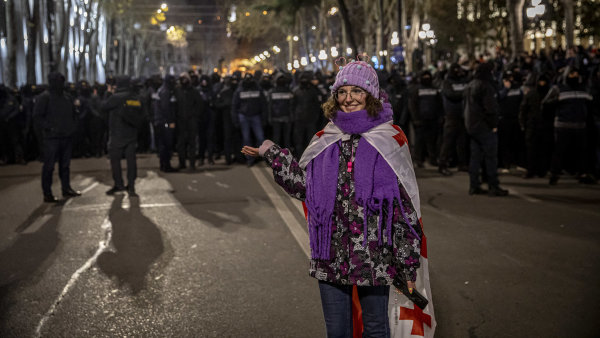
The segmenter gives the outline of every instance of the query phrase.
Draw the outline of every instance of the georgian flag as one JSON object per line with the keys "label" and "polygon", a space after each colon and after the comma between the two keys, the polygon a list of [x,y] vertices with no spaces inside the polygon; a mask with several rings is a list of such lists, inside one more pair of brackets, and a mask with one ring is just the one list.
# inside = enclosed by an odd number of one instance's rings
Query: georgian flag
{"label": "georgian flag", "polygon": [[[420,255],[420,266],[417,271],[416,290],[430,301],[423,311],[406,297],[397,293],[393,285],[390,289],[389,305],[388,312],[390,323],[391,337],[397,338],[412,337],[434,337],[436,324],[430,286],[428,264],[426,235],[422,237]],[[420,201],[418,188],[406,137],[401,128],[391,123],[384,123],[366,132],[361,134],[382,156],[394,171],[407,192],[418,216],[420,225],[423,231],[420,207]],[[342,138],[343,132],[331,122],[325,128],[314,136],[304,153],[300,161],[300,166],[305,167],[307,163],[331,144]],[[362,315],[356,287],[353,292],[353,316],[354,338],[362,337]]]}

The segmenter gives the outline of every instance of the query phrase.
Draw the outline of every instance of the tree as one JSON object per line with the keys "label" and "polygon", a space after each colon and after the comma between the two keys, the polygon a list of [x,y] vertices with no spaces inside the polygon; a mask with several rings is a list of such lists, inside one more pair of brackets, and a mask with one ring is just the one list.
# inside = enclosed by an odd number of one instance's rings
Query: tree
{"label": "tree", "polygon": [[561,0],[564,7],[565,29],[564,35],[565,33],[566,45],[568,49],[574,46],[574,33],[575,29],[574,24],[574,0]]}
{"label": "tree", "polygon": [[41,27],[40,22],[39,1],[34,1],[34,5],[32,9],[29,1],[25,1],[26,7],[26,22],[28,41],[28,46],[26,58],[27,70],[27,82],[34,85],[36,82],[35,66],[36,62],[36,50],[38,47],[38,33]]}
{"label": "tree", "polygon": [[507,4],[508,14],[510,25],[510,30],[511,54],[511,59],[516,59],[523,51],[523,14],[524,0],[507,0]]}

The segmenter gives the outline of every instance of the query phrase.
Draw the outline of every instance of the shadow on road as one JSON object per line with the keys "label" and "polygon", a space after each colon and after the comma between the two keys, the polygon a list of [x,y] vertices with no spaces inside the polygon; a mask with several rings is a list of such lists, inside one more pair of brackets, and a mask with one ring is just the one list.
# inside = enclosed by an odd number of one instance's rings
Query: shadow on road
{"label": "shadow on road", "polygon": [[[191,216],[222,231],[230,233],[235,231],[242,227],[262,227],[262,222],[252,222],[250,213],[268,202],[241,190],[245,188],[237,180],[245,181],[244,177],[219,177],[224,182],[219,182],[215,175],[207,177],[203,176],[208,173],[230,170],[234,167],[216,166],[209,166],[205,165],[194,172],[182,172],[171,174],[161,175],[162,178],[168,181],[172,188],[172,194],[187,212]],[[196,174],[199,179],[190,181],[188,174]],[[218,184],[226,185],[227,189],[218,186]]]}
{"label": "shadow on road", "polygon": [[11,246],[0,252],[0,324],[3,320],[4,314],[8,313],[10,306],[8,298],[12,289],[16,287],[20,281],[33,278],[31,277],[43,266],[50,266],[53,258],[53,254],[58,246],[60,241],[58,230],[59,219],[64,203],[54,205],[42,204],[20,225],[15,230],[20,233]]}
{"label": "shadow on road", "polygon": [[164,247],[161,233],[157,226],[148,218],[141,213],[139,198],[131,198],[129,211],[121,206],[125,195],[116,195],[109,211],[109,219],[112,224],[113,233],[111,241],[115,251],[102,253],[98,258],[97,263],[102,272],[111,277],[116,277],[119,285],[129,287],[133,294],[137,294],[146,287],[146,280],[152,266],[164,252]]}

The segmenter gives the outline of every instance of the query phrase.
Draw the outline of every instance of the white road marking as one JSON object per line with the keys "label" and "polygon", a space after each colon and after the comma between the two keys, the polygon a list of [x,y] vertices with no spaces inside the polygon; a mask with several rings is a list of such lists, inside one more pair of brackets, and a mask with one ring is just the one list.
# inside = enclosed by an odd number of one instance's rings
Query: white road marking
{"label": "white road marking", "polygon": [[29,234],[37,232],[45,223],[53,217],[53,215],[51,214],[44,214],[39,217],[29,226],[23,231],[20,233],[25,234]]}
{"label": "white road marking", "polygon": [[210,210],[207,210],[207,212],[212,214],[220,218],[228,221],[237,223],[241,222],[241,220],[239,216],[237,216],[222,212]]}
{"label": "white road marking", "polygon": [[227,189],[231,187],[228,184],[220,182],[219,183],[217,180],[216,185],[222,188],[223,188]]}
{"label": "white road marking", "polygon": [[519,193],[518,191],[512,188],[508,188],[509,194],[510,194],[523,199],[529,202],[533,203],[537,203],[541,202],[541,200],[528,196],[529,195]]}
{"label": "white road marking", "polygon": [[261,169],[256,166],[249,168],[273,204],[290,231],[307,257],[310,257],[310,251],[308,235],[303,226],[298,221],[292,212],[282,200],[280,195],[275,190],[272,185],[268,182],[266,177],[261,173]]}
{"label": "white road marking", "polygon": [[93,265],[101,254],[108,249],[112,238],[112,225],[108,217],[105,217],[102,227],[105,231],[105,239],[99,242],[99,245],[97,250],[92,257],[91,257],[73,274],[68,282],[63,289],[59,296],[55,300],[49,309],[41,319],[37,326],[35,333],[35,337],[41,337],[41,332],[45,324],[49,319],[53,315],[63,299],[74,285],[83,273]]}
{"label": "white road marking", "polygon": [[[109,210],[111,207],[111,203],[105,203],[101,204],[83,205],[63,209],[63,211],[96,211]],[[146,204],[141,204],[139,208],[152,208],[171,207],[176,207],[182,205],[179,203],[150,203]],[[126,209],[130,207],[129,201],[124,200],[121,207]]]}
{"label": "white road marking", "polygon": [[91,177],[87,177],[83,179],[80,183],[81,186],[86,186],[93,182],[93,178]]}
{"label": "white road marking", "polygon": [[73,199],[74,198],[68,198],[63,207],[67,207],[68,206],[72,203]]}
{"label": "white road marking", "polygon": [[90,191],[95,188],[95,187],[99,185],[99,182],[95,182],[93,183],[89,186],[81,191],[82,194],[84,194]]}

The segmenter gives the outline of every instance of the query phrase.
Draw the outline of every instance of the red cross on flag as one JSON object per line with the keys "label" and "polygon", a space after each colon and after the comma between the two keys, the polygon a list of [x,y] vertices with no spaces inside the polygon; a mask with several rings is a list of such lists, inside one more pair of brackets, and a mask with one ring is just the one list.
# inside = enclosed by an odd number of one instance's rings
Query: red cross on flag
{"label": "red cross on flag", "polygon": [[417,272],[416,289],[430,301],[423,311],[406,297],[399,295],[392,286],[390,292],[389,311],[391,337],[395,338],[414,337],[433,337],[434,335],[436,324],[430,286],[427,252],[427,241],[424,235],[421,243],[421,249],[420,266]]}

